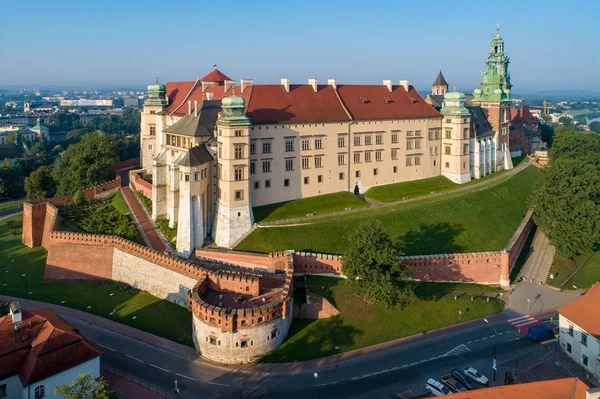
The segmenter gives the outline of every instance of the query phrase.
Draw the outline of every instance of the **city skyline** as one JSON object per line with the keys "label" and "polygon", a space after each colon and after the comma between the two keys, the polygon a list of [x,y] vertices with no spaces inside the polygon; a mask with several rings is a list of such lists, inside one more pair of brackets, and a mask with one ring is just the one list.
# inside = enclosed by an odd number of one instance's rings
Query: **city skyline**
{"label": "city skyline", "polygon": [[[501,12],[494,6],[472,2],[456,3],[452,7],[378,2],[365,11],[346,3],[276,5],[268,3],[250,6],[234,2],[229,10],[221,10],[218,5],[181,2],[167,10],[155,1],[145,2],[143,8],[132,3],[105,2],[101,4],[69,1],[56,5],[34,2],[35,14],[15,5],[5,5],[4,10],[15,18],[8,19],[5,32],[20,32],[9,40],[0,41],[0,52],[8,55],[0,68],[0,86],[142,87],[153,82],[158,75],[160,82],[193,80],[209,72],[214,64],[233,79],[249,78],[258,83],[278,84],[280,78],[287,77],[294,83],[305,83],[309,77],[325,83],[327,78],[336,78],[341,83],[367,84],[380,83],[382,79],[407,79],[418,89],[429,87],[440,68],[451,86],[466,90],[477,87],[491,39],[498,23],[511,61],[510,69],[515,90],[600,90],[600,80],[597,44],[593,42],[591,18],[600,11],[600,6],[591,2],[564,4],[557,2],[505,2]],[[23,20],[29,21],[27,30],[18,29]],[[561,25],[569,26],[568,30],[559,29]]]}

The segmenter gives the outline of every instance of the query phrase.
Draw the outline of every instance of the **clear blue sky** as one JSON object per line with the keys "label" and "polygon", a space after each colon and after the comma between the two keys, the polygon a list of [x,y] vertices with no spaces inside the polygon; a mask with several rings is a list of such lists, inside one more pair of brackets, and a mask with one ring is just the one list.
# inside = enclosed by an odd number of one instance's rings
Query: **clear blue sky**
{"label": "clear blue sky", "polygon": [[252,78],[257,83],[278,83],[282,76],[301,83],[314,76],[323,82],[328,78],[337,78],[340,83],[380,83],[382,79],[407,79],[419,89],[430,86],[441,66],[448,82],[464,90],[471,90],[478,84],[491,38],[498,23],[512,62],[510,69],[515,90],[552,90],[575,89],[600,90],[600,49],[599,44],[600,0],[452,1],[433,0],[387,1],[322,0],[318,1],[203,1],[63,0],[59,1],[38,0],[34,1],[4,1],[0,9],[3,16],[0,31],[0,85],[63,85],[87,87],[141,87],[153,82],[157,75],[161,81],[192,80],[209,72],[214,64],[233,79]]}

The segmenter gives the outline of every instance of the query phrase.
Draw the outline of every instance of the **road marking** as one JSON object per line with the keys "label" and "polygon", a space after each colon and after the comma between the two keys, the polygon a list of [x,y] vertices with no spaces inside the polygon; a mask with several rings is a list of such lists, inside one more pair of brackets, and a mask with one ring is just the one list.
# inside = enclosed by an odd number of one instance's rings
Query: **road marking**
{"label": "road marking", "polygon": [[533,316],[527,315],[525,316],[524,316],[507,320],[507,322],[513,324],[515,322],[522,320],[531,318]]}
{"label": "road marking", "polygon": [[352,381],[360,379],[362,377],[357,377],[359,376],[355,377],[352,377],[351,380]]}
{"label": "road marking", "polygon": [[480,340],[481,339],[478,339],[474,340],[474,342],[479,342]]}
{"label": "road marking", "polygon": [[223,384],[214,382],[210,381],[212,382],[208,382],[208,384],[220,386],[224,386],[228,387],[231,386],[227,384]]}
{"label": "road marking", "polygon": [[504,334],[505,333],[501,332],[496,335],[500,336]]}
{"label": "road marking", "polygon": [[488,337],[484,337],[480,339],[482,340],[481,341],[488,339]]}
{"label": "road marking", "polygon": [[170,372],[169,370],[158,366],[151,363],[148,364],[153,367],[161,370],[166,372]]}
{"label": "road marking", "polygon": [[510,339],[509,342],[512,341],[518,340],[519,338],[518,337],[516,338]]}
{"label": "road marking", "polygon": [[185,378],[196,381],[196,379],[182,374],[176,373],[176,375],[181,376],[179,377]]}
{"label": "road marking", "polygon": [[488,338],[492,338],[496,336],[497,335],[492,335],[488,336]]}
{"label": "road marking", "polygon": [[338,381],[332,381],[334,382],[325,383],[316,385],[316,387],[320,387],[329,385],[338,384]]}
{"label": "road marking", "polygon": [[548,339],[548,340],[540,342],[541,345],[545,345],[549,344],[553,342],[556,342],[555,339]]}
{"label": "road marking", "polygon": [[126,354],[125,355],[125,356],[135,360],[143,363],[143,360],[140,359],[130,355]]}
{"label": "road marking", "polygon": [[107,350],[112,351],[114,352],[115,350],[106,346],[101,344],[96,344],[99,346]]}
{"label": "road marking", "polygon": [[524,326],[527,325],[536,323],[540,322],[536,319],[532,320],[531,320],[524,322],[520,322],[522,323],[515,324],[515,327],[519,328]]}

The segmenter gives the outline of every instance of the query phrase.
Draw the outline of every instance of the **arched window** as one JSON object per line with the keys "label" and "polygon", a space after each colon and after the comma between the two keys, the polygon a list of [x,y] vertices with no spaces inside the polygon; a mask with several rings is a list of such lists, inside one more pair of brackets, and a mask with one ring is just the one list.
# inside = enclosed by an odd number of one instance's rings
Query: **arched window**
{"label": "arched window", "polygon": [[37,399],[45,397],[45,387],[44,385],[40,385],[35,388],[35,398]]}

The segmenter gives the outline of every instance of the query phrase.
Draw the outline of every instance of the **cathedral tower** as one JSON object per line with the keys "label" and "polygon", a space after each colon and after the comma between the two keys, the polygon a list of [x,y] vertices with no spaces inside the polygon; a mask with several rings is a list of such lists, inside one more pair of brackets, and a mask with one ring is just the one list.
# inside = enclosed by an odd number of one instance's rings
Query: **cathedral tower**
{"label": "cathedral tower", "polygon": [[158,135],[162,130],[162,124],[159,114],[168,106],[168,101],[166,98],[166,87],[158,82],[158,77],[156,83],[152,84],[147,87],[147,98],[143,106],[141,118],[141,127],[140,154],[142,167],[147,171],[152,171],[152,162],[158,151],[158,144],[157,139]]}
{"label": "cathedral tower", "polygon": [[441,169],[442,174],[455,183],[462,184],[471,181],[470,164],[470,126],[471,118],[470,113],[465,106],[465,95],[455,90],[445,94],[442,108],[440,112],[444,115],[442,122],[442,146]]}
{"label": "cathedral tower", "polygon": [[245,100],[233,94],[222,99],[222,110],[217,120],[217,205],[214,234],[214,239],[216,244],[223,247],[231,247],[251,229],[253,222],[253,215],[250,200],[249,167],[249,127],[252,121],[244,114]]}
{"label": "cathedral tower", "polygon": [[447,93],[448,89],[448,84],[445,79],[441,71],[441,69],[435,81],[432,86],[432,95],[444,95]]}
{"label": "cathedral tower", "polygon": [[486,113],[486,116],[492,127],[495,133],[495,140],[498,153],[496,157],[495,165],[492,165],[493,171],[512,168],[512,161],[510,157],[509,146],[509,125],[511,110],[511,99],[510,95],[512,86],[508,70],[509,62],[509,58],[504,52],[504,42],[497,28],[490,45],[490,52],[486,61],[486,68],[482,75],[480,87],[474,90],[472,104],[481,106]]}

